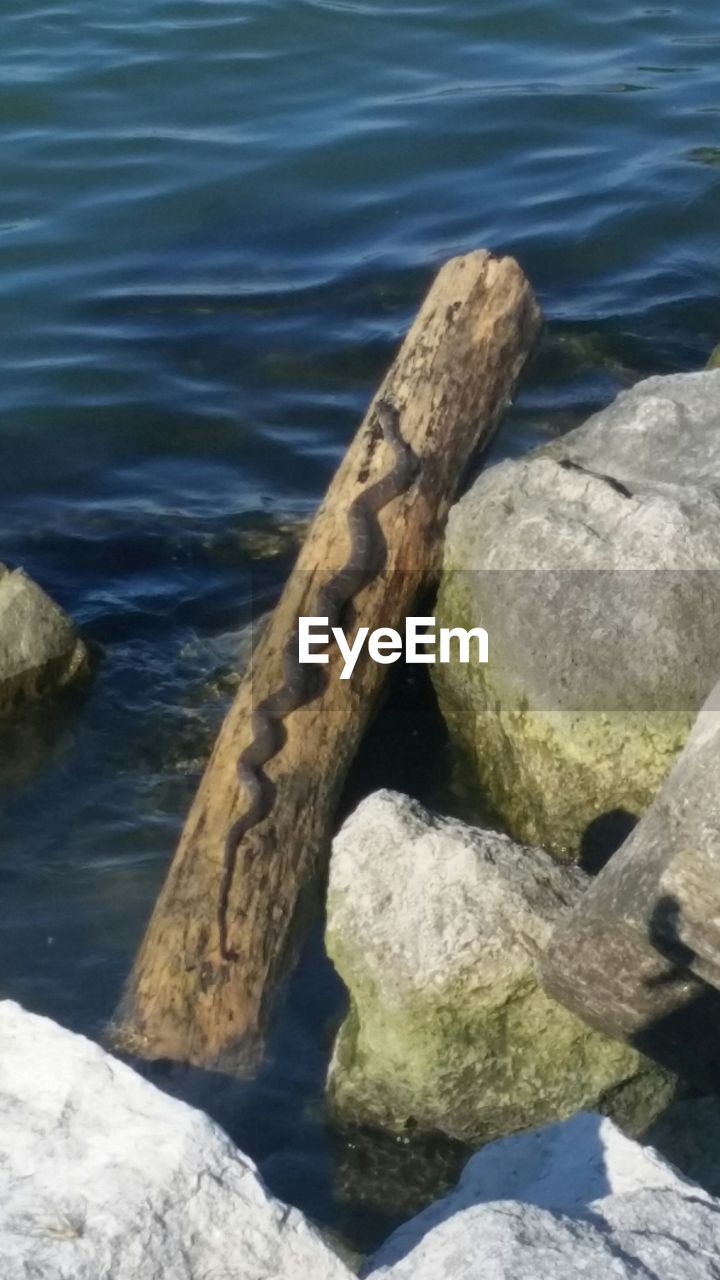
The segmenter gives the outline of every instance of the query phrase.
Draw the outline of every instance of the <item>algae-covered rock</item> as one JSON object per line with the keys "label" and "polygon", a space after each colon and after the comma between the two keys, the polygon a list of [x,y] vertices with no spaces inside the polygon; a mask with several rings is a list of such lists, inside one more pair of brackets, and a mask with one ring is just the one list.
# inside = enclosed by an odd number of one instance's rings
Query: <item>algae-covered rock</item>
{"label": "algae-covered rock", "polygon": [[337,1038],[328,1080],[329,1098],[341,1122],[373,1125],[392,1130],[441,1131],[460,1141],[476,1143],[569,1114],[583,1106],[604,1107],[634,1131],[649,1123],[672,1089],[671,1079],[627,1046],[596,1033],[546,995],[536,981],[535,963],[558,919],[576,903],[588,880],[578,868],[560,866],[542,851],[523,848],[505,836],[429,815],[419,804],[386,790],[367,798],[349,818],[334,841],[328,895],[327,949],[350,994],[350,1010]]}
{"label": "algae-covered rock", "polygon": [[88,651],[71,620],[57,604],[22,570],[12,571],[0,563],[0,715],[9,714],[25,703],[61,689],[87,673],[90,665]]}
{"label": "algae-covered rock", "polygon": [[497,813],[513,837],[574,857],[596,821],[610,814],[640,815],[652,799],[683,742],[720,665],[720,371],[645,380],[578,429],[521,460],[502,464],[484,473],[450,514],[436,614],[439,626],[485,627],[489,634],[489,663],[485,666],[453,662],[431,668],[442,708],[456,746],[470,765],[486,806]]}

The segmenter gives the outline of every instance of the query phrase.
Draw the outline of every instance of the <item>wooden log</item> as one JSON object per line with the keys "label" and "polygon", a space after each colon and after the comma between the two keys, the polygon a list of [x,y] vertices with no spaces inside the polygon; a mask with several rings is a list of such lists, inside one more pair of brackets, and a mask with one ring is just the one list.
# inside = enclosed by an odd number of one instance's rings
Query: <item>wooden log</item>
{"label": "wooden log", "polygon": [[623,1039],[705,1089],[720,1088],[720,965],[720,684],[704,704],[686,744],[650,808],[571,913],[556,929],[538,967],[541,981],[547,992],[589,1023],[619,1039]]}
{"label": "wooden log", "polygon": [[[390,468],[393,456],[377,430],[372,404],[335,476],[311,526],[297,562],[218,737],[109,1035],[115,1045],[137,1054],[241,1070],[261,1042],[273,995],[297,948],[308,901],[326,864],[337,797],[388,668],[361,659],[350,680],[340,681],[332,655],[324,694],[287,717],[287,744],[266,770],[277,789],[273,811],[243,840],[229,904],[227,933],[238,960],[223,962],[218,949],[217,902],[226,832],[247,802],[236,776],[237,757],[251,739],[251,705],[281,683],[281,651],[298,615],[314,615],[318,584],[344,563],[348,550],[347,509],[354,498]],[[352,601],[355,625],[397,626],[436,572],[444,520],[469,458],[491,437],[539,331],[542,317],[529,284],[515,261],[480,251],[448,261],[439,273],[378,394],[399,408],[401,434],[421,462],[417,480],[379,514],[387,549],[385,570]]]}

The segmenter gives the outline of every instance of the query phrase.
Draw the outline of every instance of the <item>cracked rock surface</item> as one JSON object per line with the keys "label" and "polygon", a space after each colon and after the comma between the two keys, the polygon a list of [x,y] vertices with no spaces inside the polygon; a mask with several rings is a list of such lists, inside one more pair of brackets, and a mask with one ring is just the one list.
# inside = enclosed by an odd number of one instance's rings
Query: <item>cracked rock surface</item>
{"label": "cracked rock surface", "polygon": [[436,614],[439,626],[485,627],[489,634],[489,664],[434,665],[431,669],[451,735],[489,803],[514,837],[575,858],[608,815],[640,816],[656,793],[720,669],[720,370],[645,379],[576,430],[516,461],[508,461],[486,470],[450,513]]}

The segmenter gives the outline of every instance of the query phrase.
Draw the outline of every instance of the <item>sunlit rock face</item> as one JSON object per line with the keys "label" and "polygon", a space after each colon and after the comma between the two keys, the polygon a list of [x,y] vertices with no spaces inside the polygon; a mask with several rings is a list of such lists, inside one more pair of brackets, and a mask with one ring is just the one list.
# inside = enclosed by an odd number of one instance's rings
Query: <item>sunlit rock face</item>
{"label": "sunlit rock face", "polygon": [[445,720],[478,794],[515,838],[540,845],[570,860],[580,853],[599,822],[614,814],[635,818],[645,810],[671,766],[720,667],[720,370],[644,380],[575,430],[523,458],[487,469],[450,513],[436,614],[441,626],[485,627],[489,635],[489,664],[453,663],[431,667]]}
{"label": "sunlit rock face", "polygon": [[559,1125],[491,1144],[469,1162],[455,1191],[398,1230],[367,1263],[361,1275],[378,1280],[575,1280],[604,1280],[715,1280],[720,1242],[720,1203],[678,1174],[653,1152],[624,1137],[607,1118],[585,1113]]}
{"label": "sunlit rock face", "polygon": [[[205,1115],[161,1091],[93,1043],[7,1001],[0,1008],[0,1275],[17,1280],[273,1280],[349,1280],[352,1273],[299,1212],[269,1196],[254,1166]],[[582,1113],[563,1123],[489,1144],[469,1161],[455,1190],[401,1227],[364,1265],[361,1274],[385,1280],[572,1280],[581,1275],[600,1280],[716,1280],[720,1245],[720,1203],[598,1114]]]}
{"label": "sunlit rock face", "polygon": [[253,1165],[205,1115],[166,1095],[96,1045],[8,1002],[0,1003],[0,1275],[15,1280],[229,1280],[346,1280],[351,1274],[299,1212],[279,1202],[267,1192]]}
{"label": "sunlit rock face", "polygon": [[434,816],[406,796],[382,790],[366,799],[344,824],[333,844],[327,903],[327,950],[349,991],[350,1009],[337,1038],[328,1079],[328,1095],[335,1114],[345,1124],[368,1124],[400,1133],[439,1132],[472,1145],[568,1115],[587,1105],[608,1110],[632,1131],[640,1131],[665,1103],[672,1086],[670,1077],[629,1046],[593,1030],[541,990],[534,970],[554,928],[583,896],[589,878],[577,868],[560,865],[542,850],[525,847],[498,833]]}

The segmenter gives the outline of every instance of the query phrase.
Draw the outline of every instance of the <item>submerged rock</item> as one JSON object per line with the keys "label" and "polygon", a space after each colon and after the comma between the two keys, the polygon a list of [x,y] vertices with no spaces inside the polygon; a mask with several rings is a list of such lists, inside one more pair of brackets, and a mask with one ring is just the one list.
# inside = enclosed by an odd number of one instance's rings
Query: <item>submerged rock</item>
{"label": "submerged rock", "polygon": [[0,1275],[17,1280],[195,1280],[349,1280],[351,1273],[298,1211],[278,1202],[267,1192],[253,1165],[206,1116],[160,1091],[91,1042],[4,1001],[0,1013]]}
{"label": "submerged rock", "polygon": [[90,665],[88,651],[72,621],[56,603],[22,570],[11,570],[0,563],[0,715],[10,714],[28,700],[35,700],[63,688],[87,673]]}
{"label": "submerged rock", "polygon": [[579,869],[556,864],[543,850],[522,848],[507,837],[428,814],[418,803],[398,794],[379,792],[365,800],[346,822],[334,841],[328,893],[327,950],[350,993],[350,1009],[337,1038],[328,1080],[328,1094],[339,1121],[395,1130],[440,1131],[455,1139],[475,1144],[592,1106],[607,1109],[631,1129],[640,1131],[666,1102],[672,1090],[672,1079],[631,1048],[592,1030],[541,990],[534,966],[556,923],[581,896],[588,879]]}
{"label": "submerged rock", "polygon": [[450,514],[436,615],[440,626],[485,627],[489,633],[490,660],[487,666],[452,664],[432,667],[443,713],[464,760],[469,761],[485,801],[515,837],[571,858],[578,854],[594,825],[608,815],[634,817],[644,811],[667,773],[720,666],[720,372],[714,371],[644,380],[580,428],[518,461],[507,462],[486,471]]}
{"label": "submerged rock", "polygon": [[453,1186],[474,1148],[473,1144],[460,1142],[436,1131],[430,1134],[412,1130],[402,1133],[356,1125],[338,1132],[332,1187],[334,1198],[357,1209],[360,1205],[393,1226],[422,1210]]}
{"label": "submerged rock", "polygon": [[611,1122],[596,1115],[580,1114],[563,1124],[491,1144],[470,1160],[455,1191],[395,1232],[366,1265],[361,1274],[374,1280],[531,1280],[576,1280],[580,1276],[603,1280],[716,1280],[719,1273],[720,1203],[680,1175],[653,1152],[624,1137]]}

